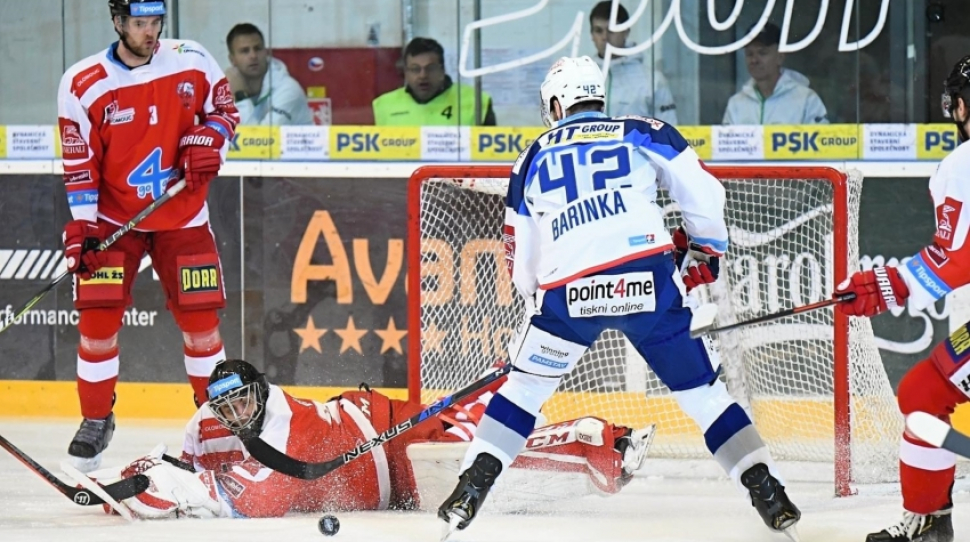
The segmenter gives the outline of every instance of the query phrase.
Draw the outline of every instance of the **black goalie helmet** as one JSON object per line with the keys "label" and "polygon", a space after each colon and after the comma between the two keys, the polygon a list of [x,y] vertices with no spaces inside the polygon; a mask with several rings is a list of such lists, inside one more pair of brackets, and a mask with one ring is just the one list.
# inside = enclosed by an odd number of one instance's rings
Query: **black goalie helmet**
{"label": "black goalie helmet", "polygon": [[970,109],[970,54],[956,63],[944,83],[944,91],[942,97],[942,107],[944,116],[953,120],[957,125],[958,130],[963,140],[967,140],[968,136],[963,126],[968,119],[956,119],[957,97],[962,98],[966,106]]}
{"label": "black goalie helmet", "polygon": [[131,16],[135,17],[142,16],[164,16],[166,13],[166,5],[164,0],[108,0],[108,3],[112,18],[115,16]]}
{"label": "black goalie helmet", "polygon": [[266,404],[269,394],[269,385],[264,374],[260,373],[254,366],[245,361],[237,359],[230,359],[218,363],[210,376],[207,389],[209,407],[218,422],[240,438],[255,438],[261,433],[266,411]]}

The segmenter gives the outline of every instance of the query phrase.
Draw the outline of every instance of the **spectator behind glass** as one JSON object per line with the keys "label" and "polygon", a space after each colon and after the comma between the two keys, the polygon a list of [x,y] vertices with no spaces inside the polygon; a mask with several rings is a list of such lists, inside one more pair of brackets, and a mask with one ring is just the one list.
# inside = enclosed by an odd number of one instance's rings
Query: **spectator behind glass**
{"label": "spectator behind glass", "polygon": [[[613,52],[607,76],[606,94],[607,98],[606,114],[610,116],[627,115],[636,115],[654,118],[672,124],[677,125],[676,105],[667,81],[662,73],[645,65],[642,55],[618,56]],[[626,41],[630,31],[608,32],[610,12],[612,0],[603,0],[594,6],[590,14],[591,37],[597,50],[599,64],[602,69],[607,43],[616,48],[633,48],[637,43]],[[629,20],[629,15],[624,6],[618,5],[617,23],[621,24]]]}
{"label": "spectator behind glass", "polygon": [[261,32],[256,26],[249,23],[242,23],[233,27],[227,36],[227,45],[231,67],[225,71],[240,114],[242,125],[313,125],[312,113],[309,107],[305,92],[296,80],[290,76],[284,63],[271,57]]}
{"label": "spectator behind glass", "polygon": [[781,67],[785,56],[778,51],[781,30],[773,23],[767,23],[760,34],[744,48],[746,66],[751,78],[740,90],[730,98],[724,114],[723,124],[757,125],[762,124],[811,124],[828,123],[826,108],[815,91],[810,88],[808,78],[799,72]]}
{"label": "spectator behind glass", "polygon": [[372,103],[375,122],[377,126],[497,125],[491,98],[487,93],[482,92],[481,122],[475,122],[475,88],[464,84],[455,84],[445,72],[443,48],[436,40],[418,37],[412,40],[406,47],[404,53],[405,86],[377,97]]}

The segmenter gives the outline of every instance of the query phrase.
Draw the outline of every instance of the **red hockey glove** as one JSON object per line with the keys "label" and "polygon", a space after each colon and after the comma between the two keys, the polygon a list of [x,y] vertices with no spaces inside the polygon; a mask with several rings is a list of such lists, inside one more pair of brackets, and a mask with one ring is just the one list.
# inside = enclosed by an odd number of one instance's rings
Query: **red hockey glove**
{"label": "red hockey glove", "polygon": [[691,243],[683,227],[679,227],[671,233],[675,247],[675,261],[677,268],[681,270],[684,283],[688,293],[699,285],[712,283],[717,280],[719,273],[719,257],[705,253],[699,245]]}
{"label": "red hockey glove", "polygon": [[186,181],[187,188],[192,191],[202,188],[214,178],[216,177],[220,169],[222,160],[220,152],[225,142],[225,136],[211,124],[207,123],[189,128],[179,141],[179,154],[177,163]]}
{"label": "red hockey glove", "polygon": [[839,295],[851,292],[856,294],[855,300],[841,303],[836,306],[838,310],[844,314],[852,316],[874,316],[889,309],[903,306],[910,293],[906,284],[895,267],[876,267],[871,270],[858,272],[836,287],[835,295]]}
{"label": "red hockey glove", "polygon": [[65,258],[68,272],[77,274],[83,279],[90,279],[93,273],[105,265],[107,260],[106,253],[96,249],[105,238],[105,231],[98,224],[85,220],[72,220],[66,224],[62,237],[65,248]]}

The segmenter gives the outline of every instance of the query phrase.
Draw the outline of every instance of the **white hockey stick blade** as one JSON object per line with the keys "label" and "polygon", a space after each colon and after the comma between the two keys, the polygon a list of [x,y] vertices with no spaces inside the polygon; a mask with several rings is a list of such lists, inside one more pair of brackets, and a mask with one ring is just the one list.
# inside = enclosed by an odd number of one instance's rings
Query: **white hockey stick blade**
{"label": "white hockey stick blade", "polygon": [[62,461],[60,466],[65,475],[66,475],[87,490],[101,498],[107,504],[122,517],[131,522],[135,519],[128,508],[110,496],[96,481],[77,469],[67,461]]}
{"label": "white hockey stick blade", "polygon": [[927,413],[916,411],[906,417],[906,428],[919,439],[933,445],[950,451],[961,456],[970,458],[970,437],[958,431],[947,423]]}
{"label": "white hockey stick blade", "polygon": [[692,316],[690,326],[690,334],[692,338],[698,338],[714,327],[718,313],[718,306],[712,303],[708,303],[698,307],[692,311]]}
{"label": "white hockey stick blade", "polygon": [[458,529],[458,525],[462,520],[462,518],[452,513],[450,520],[442,529],[442,534],[440,542],[447,542]]}

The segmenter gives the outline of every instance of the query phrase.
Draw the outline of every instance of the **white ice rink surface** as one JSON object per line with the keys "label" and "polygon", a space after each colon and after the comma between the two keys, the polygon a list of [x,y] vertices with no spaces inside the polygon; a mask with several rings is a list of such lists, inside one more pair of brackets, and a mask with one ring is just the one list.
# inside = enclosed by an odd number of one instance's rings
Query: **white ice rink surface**
{"label": "white ice rink surface", "polygon": [[[705,480],[646,476],[636,479],[618,495],[608,498],[589,496],[562,503],[558,509],[541,513],[519,514],[489,513],[487,507],[471,526],[451,539],[458,542],[615,542],[632,541],[671,542],[692,541],[783,542],[788,538],[768,531],[748,502],[725,480]],[[0,449],[0,542],[54,541],[91,542],[151,541],[202,542],[267,540],[276,542],[321,541],[325,538],[317,530],[318,515],[290,516],[280,519],[224,520],[176,520],[128,523],[120,517],[104,515],[100,507],[82,507],[74,504]],[[832,497],[831,483],[789,482],[789,494],[804,513],[798,530],[803,542],[863,542],[867,533],[888,526],[901,518],[899,496],[860,496],[838,499]],[[333,542],[438,542],[442,523],[427,512],[360,512],[337,514],[342,530],[333,538]],[[66,447],[79,421],[72,420],[63,422],[0,420],[0,434],[59,476],[58,464],[66,455]],[[182,428],[173,424],[130,423],[120,422],[103,465],[123,465],[146,453],[158,442],[167,443],[172,455],[179,455]],[[970,540],[970,495],[962,491],[955,496],[954,522],[958,540]],[[663,462],[655,460],[648,470]]]}

